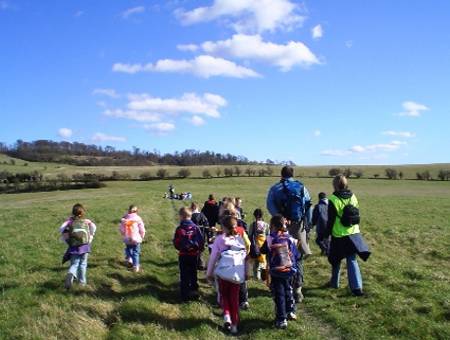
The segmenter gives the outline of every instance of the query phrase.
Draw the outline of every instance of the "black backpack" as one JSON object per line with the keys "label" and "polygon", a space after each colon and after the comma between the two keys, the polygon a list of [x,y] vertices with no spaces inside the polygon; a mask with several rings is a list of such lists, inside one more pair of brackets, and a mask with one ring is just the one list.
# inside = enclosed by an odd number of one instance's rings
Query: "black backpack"
{"label": "black backpack", "polygon": [[[349,203],[344,206],[342,216],[337,215],[340,219],[343,226],[347,227],[351,227],[360,223],[360,213],[358,208],[350,203]],[[340,198],[339,199],[345,204],[344,200]]]}

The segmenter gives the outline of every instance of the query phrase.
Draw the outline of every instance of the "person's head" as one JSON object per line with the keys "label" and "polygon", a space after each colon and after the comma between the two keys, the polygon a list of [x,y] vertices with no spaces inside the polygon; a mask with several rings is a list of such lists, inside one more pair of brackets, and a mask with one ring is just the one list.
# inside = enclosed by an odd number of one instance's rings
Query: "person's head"
{"label": "person's head", "polygon": [[229,215],[233,215],[236,213],[236,209],[233,203],[229,202],[230,201],[226,201],[220,206],[219,213],[219,217],[222,218],[227,212]]}
{"label": "person's head", "polygon": [[235,203],[236,207],[240,207],[242,203],[242,199],[240,197],[236,197],[235,199]]}
{"label": "person's head", "polygon": [[326,197],[326,193],[322,192],[321,191],[318,195],[318,199],[321,200],[325,199]]}
{"label": "person's head", "polygon": [[130,205],[128,211],[128,213],[133,214],[131,213],[136,213],[138,212],[138,208],[137,206],[133,204],[134,205]]}
{"label": "person's head", "polygon": [[258,208],[254,210],[253,215],[254,216],[256,220],[260,220],[263,219],[263,211],[259,208]]}
{"label": "person's head", "polygon": [[237,234],[236,228],[237,224],[237,220],[235,217],[231,216],[225,216],[222,222],[222,228],[224,233],[228,236]]}
{"label": "person's head", "polygon": [[85,213],[85,209],[82,204],[78,203],[72,207],[72,216],[76,218],[80,218],[84,217]]}
{"label": "person's head", "polygon": [[190,220],[192,216],[192,213],[190,209],[186,207],[184,207],[179,210],[179,217],[181,221]]}
{"label": "person's head", "polygon": [[348,189],[348,182],[347,178],[343,175],[338,175],[334,177],[333,182],[333,187],[335,191],[342,191]]}
{"label": "person's head", "polygon": [[272,217],[270,221],[270,228],[271,232],[276,232],[280,231],[285,232],[286,230],[286,224],[285,226],[286,221],[284,217],[282,215],[278,214]]}
{"label": "person's head", "polygon": [[193,212],[197,211],[199,207],[197,203],[196,202],[192,202],[191,204],[191,208],[190,206],[192,212]]}
{"label": "person's head", "polygon": [[294,176],[294,171],[293,167],[289,166],[284,166],[281,171],[281,177],[287,179],[285,178],[290,178]]}
{"label": "person's head", "polygon": [[212,201],[216,199],[215,198],[214,194],[210,194],[208,197],[208,200]]}

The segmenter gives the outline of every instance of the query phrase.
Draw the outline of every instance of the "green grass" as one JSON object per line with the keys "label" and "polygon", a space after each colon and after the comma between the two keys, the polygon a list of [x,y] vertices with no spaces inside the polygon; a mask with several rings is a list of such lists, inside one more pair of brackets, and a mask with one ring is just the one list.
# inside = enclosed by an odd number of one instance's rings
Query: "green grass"
{"label": "green grass", "polygon": [[[221,321],[220,310],[213,306],[214,295],[201,273],[201,302],[179,304],[177,287],[178,275],[176,252],[170,243],[176,223],[175,211],[182,203],[161,199],[167,188],[168,181],[108,183],[108,188],[45,193],[0,195],[0,338],[9,339],[51,338],[82,339],[166,338],[179,339],[220,339],[226,337],[220,330]],[[357,299],[349,294],[344,271],[341,290],[333,290],[322,288],[329,278],[329,267],[325,258],[318,255],[318,248],[313,245],[315,255],[306,261],[305,301],[299,307],[299,321],[291,323],[285,332],[273,329],[273,304],[266,286],[250,281],[250,310],[242,312],[242,339],[294,338],[315,339],[329,338],[366,339],[395,338],[450,339],[450,182],[355,180],[350,183],[361,203],[363,233],[374,254],[366,264],[360,262],[367,296]],[[59,261],[66,247],[58,241],[57,229],[67,216],[72,205],[77,202],[85,203],[89,215],[99,226],[89,263],[87,288],[76,288],[68,294],[62,287],[66,269]],[[194,180],[190,179],[176,181],[178,191],[192,191],[196,200],[203,201],[212,190],[220,196],[234,195],[243,197],[246,212],[264,206],[266,191],[274,178],[233,178],[229,179]],[[136,275],[127,271],[121,265],[123,247],[117,230],[119,219],[130,202],[138,205],[149,230],[147,241],[143,246],[142,261],[144,272]],[[330,179],[307,179],[306,184],[314,195],[323,190],[330,191]]]}

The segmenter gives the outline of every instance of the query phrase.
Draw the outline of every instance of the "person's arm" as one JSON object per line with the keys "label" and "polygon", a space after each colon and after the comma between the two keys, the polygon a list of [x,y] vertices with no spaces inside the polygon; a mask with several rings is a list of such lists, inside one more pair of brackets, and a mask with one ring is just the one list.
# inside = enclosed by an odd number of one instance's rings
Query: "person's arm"
{"label": "person's arm", "polygon": [[319,216],[319,207],[320,206],[316,205],[313,210],[312,219],[312,226],[317,225],[318,220]]}
{"label": "person's arm", "polygon": [[337,214],[336,208],[335,208],[334,204],[330,201],[329,200],[328,209],[328,216],[327,227],[325,233],[325,237],[328,237],[330,234],[331,236],[332,229],[336,220]]}
{"label": "person's arm", "polygon": [[204,240],[203,233],[202,233],[200,228],[197,225],[196,229],[197,227],[197,232],[199,236],[199,250],[202,251],[204,250],[204,245],[205,241]]}
{"label": "person's arm", "polygon": [[263,254],[268,254],[269,251],[268,246],[267,240],[266,239],[260,249],[260,252]]}
{"label": "person's arm", "polygon": [[208,262],[207,273],[207,278],[212,278],[214,275],[214,271],[215,265],[220,255],[220,248],[219,244],[221,241],[222,237],[217,237],[212,246],[211,250],[211,254]]}
{"label": "person's arm", "polygon": [[71,220],[69,219],[68,219],[59,227],[59,231],[61,235],[61,240],[65,242],[68,240],[69,236],[69,234],[67,228]]}
{"label": "person's arm", "polygon": [[312,201],[309,192],[306,187],[303,187],[304,193],[305,211],[305,217],[307,225],[310,226],[312,225],[312,209],[311,211],[312,205]]}
{"label": "person's arm", "polygon": [[139,217],[138,227],[139,229],[140,237],[141,235],[142,239],[144,239],[146,232],[145,225],[142,219],[142,218]]}
{"label": "person's arm", "polygon": [[250,252],[250,249],[251,243],[249,238],[246,232],[244,232],[243,237],[244,241],[247,254],[251,253]]}
{"label": "person's arm", "polygon": [[180,243],[179,245],[180,241],[179,233],[180,231],[178,227],[177,227],[175,231],[173,239],[173,243],[174,247],[178,250],[180,250]]}
{"label": "person's arm", "polygon": [[275,197],[275,186],[271,187],[268,193],[266,204],[268,210],[271,215],[273,216],[279,213],[278,208],[276,204]]}

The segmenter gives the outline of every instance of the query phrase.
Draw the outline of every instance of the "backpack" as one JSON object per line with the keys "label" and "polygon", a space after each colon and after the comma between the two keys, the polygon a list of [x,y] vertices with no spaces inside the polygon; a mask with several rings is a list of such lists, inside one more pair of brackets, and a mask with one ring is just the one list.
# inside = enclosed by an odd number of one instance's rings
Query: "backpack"
{"label": "backpack", "polygon": [[[351,202],[349,203],[344,206],[342,216],[337,215],[340,219],[343,226],[347,227],[351,227],[360,223],[360,216],[359,209],[355,206]],[[344,200],[342,198],[338,197],[341,201],[345,204]]]}
{"label": "backpack", "polygon": [[271,271],[277,273],[290,273],[294,267],[294,259],[293,255],[291,251],[291,245],[292,243],[288,235],[283,234],[273,237],[271,246],[270,247],[270,256],[269,263]]}
{"label": "backpack", "polygon": [[194,223],[189,225],[180,227],[179,236],[180,251],[188,253],[191,252],[200,250],[200,232],[198,228]]}
{"label": "backpack", "polygon": [[299,221],[303,218],[305,209],[304,188],[303,184],[298,181],[288,181],[283,179],[281,182],[283,187],[283,191],[286,197],[286,198],[282,203],[281,210],[281,214],[286,218],[292,221]]}
{"label": "backpack", "polygon": [[235,237],[236,242],[228,249],[222,252],[219,259],[214,272],[216,276],[226,281],[238,284],[245,282],[246,271],[245,267],[246,257],[247,255],[244,242],[240,235]]}
{"label": "backpack", "polygon": [[125,233],[125,239],[126,243],[130,243],[132,244],[137,242],[136,238],[135,240],[135,235],[139,233],[139,229],[138,222],[132,219],[128,219],[124,221]]}
{"label": "backpack", "polygon": [[68,241],[69,246],[79,246],[89,244],[90,238],[90,230],[88,220],[76,218],[70,223],[67,229],[69,234]]}

